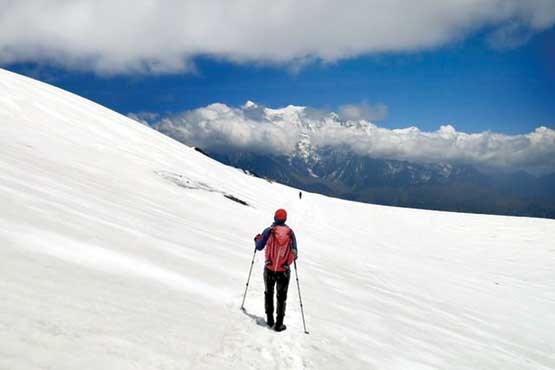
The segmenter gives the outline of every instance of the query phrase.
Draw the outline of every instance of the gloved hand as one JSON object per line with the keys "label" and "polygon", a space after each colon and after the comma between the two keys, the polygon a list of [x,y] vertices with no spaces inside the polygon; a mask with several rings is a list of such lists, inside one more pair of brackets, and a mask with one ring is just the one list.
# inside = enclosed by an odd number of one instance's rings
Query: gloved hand
{"label": "gloved hand", "polygon": [[254,238],[255,243],[256,242],[262,238],[261,234],[257,234]]}
{"label": "gloved hand", "polygon": [[289,271],[289,265],[288,265],[284,263],[283,265],[282,263],[282,268],[287,271],[288,269]]}

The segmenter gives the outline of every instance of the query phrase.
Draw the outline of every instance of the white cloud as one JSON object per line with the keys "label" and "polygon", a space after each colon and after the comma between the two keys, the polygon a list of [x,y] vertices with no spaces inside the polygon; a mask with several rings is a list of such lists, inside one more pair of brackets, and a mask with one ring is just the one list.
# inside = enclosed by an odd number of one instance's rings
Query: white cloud
{"label": "white cloud", "polygon": [[366,102],[363,102],[359,104],[348,104],[340,106],[338,113],[341,119],[346,120],[354,120],[381,121],[387,118],[388,112],[388,108],[386,104],[380,103],[373,105],[371,105]]}
{"label": "white cloud", "polygon": [[523,169],[534,173],[555,172],[555,130],[543,126],[525,135],[510,135],[488,132],[470,134],[457,131],[448,124],[433,132],[422,131],[415,127],[400,129],[387,129],[365,121],[342,121],[336,113],[326,113],[308,108],[293,106],[277,109],[266,108],[250,103],[240,108],[232,108],[222,104],[215,104],[163,119],[156,125],[159,130],[189,145],[215,150],[240,149],[261,152],[288,154],[294,150],[301,136],[308,137],[315,147],[332,146],[347,148],[358,154],[381,158],[428,162],[443,161],[512,170]]}
{"label": "white cloud", "polygon": [[[492,43],[517,44],[534,33],[552,26],[555,22],[555,2],[551,0],[428,0],[412,1],[390,0],[309,0],[305,1],[235,0],[170,0],[164,1],[142,0],[0,0],[0,64],[22,61],[47,61],[68,67],[94,70],[99,73],[160,73],[192,70],[194,56],[210,56],[240,63],[249,62],[284,64],[293,67],[314,59],[327,62],[364,54],[417,50],[436,47],[462,38],[470,33],[487,27],[493,29]],[[513,33],[518,28],[518,37]]]}
{"label": "white cloud", "polygon": [[293,150],[297,139],[298,131],[285,126],[275,124],[268,120],[263,119],[258,112],[254,112],[257,119],[251,119],[252,114],[258,107],[238,109],[234,109],[222,104],[213,104],[206,107],[188,111],[180,115],[162,119],[157,125],[159,130],[189,145],[203,148],[220,149],[232,147],[247,148],[259,152],[280,152],[287,153]]}
{"label": "white cloud", "polygon": [[155,122],[160,119],[160,114],[156,113],[148,112],[135,112],[137,113],[132,113],[128,114],[128,117],[146,126],[150,126],[150,124]]}

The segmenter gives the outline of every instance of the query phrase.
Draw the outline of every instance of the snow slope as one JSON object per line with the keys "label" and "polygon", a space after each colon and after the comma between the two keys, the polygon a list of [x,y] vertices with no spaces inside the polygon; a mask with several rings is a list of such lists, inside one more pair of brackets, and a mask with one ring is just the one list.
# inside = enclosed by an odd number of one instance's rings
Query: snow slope
{"label": "snow slope", "polygon": [[[0,341],[0,370],[52,369],[460,369],[555,369],[555,221],[549,220],[447,213],[358,204],[307,193],[299,200],[297,190],[243,174],[240,170],[226,167],[153,130],[84,99],[36,81],[0,69]],[[291,281],[286,321],[288,331],[277,334],[256,323],[263,315],[262,257],[258,254],[246,304],[248,315],[239,310],[253,249],[252,237],[270,223],[274,209],[285,206],[299,242],[299,271],[309,335],[303,334],[296,285]],[[227,193],[251,204],[247,207],[224,197]]]}

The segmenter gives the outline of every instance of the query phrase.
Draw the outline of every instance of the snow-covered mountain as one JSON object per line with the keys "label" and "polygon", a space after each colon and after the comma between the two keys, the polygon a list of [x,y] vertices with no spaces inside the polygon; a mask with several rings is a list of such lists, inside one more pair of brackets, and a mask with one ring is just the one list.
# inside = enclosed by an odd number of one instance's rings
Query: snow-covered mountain
{"label": "snow-covered mountain", "polygon": [[384,205],[391,205],[415,208],[477,213],[555,218],[555,190],[554,174],[537,177],[522,171],[507,173],[481,171],[472,166],[445,162],[423,163],[375,158],[357,154],[346,148],[327,147],[314,149],[306,139],[301,137],[297,144],[296,150],[289,155],[280,155],[233,149],[205,151],[211,157],[223,163],[247,170],[258,175],[295,187],[345,199]]}
{"label": "snow-covered mountain", "polygon": [[[366,121],[343,120],[336,113],[319,111],[301,106],[289,106],[278,109],[263,107],[249,101],[240,108],[232,108],[222,104],[213,104],[176,117],[163,119],[153,126],[159,131],[186,144],[199,147],[211,157],[222,162],[288,185],[345,199],[387,205],[450,211],[555,218],[555,183],[552,174],[537,177],[522,171],[507,172],[485,167],[485,158],[496,158],[495,148],[507,147],[501,150],[508,159],[510,152],[527,152],[523,147],[528,143],[545,141],[536,158],[555,147],[555,131],[546,129],[547,136],[540,140],[533,136],[509,139],[457,133],[452,126],[444,126],[436,133],[424,133],[413,127],[395,130],[382,129]],[[518,141],[520,146],[513,150],[509,146]],[[417,160],[420,152],[432,152]],[[450,157],[444,153],[458,151],[457,155]],[[476,158],[464,163],[477,152]],[[443,149],[434,151],[434,147],[439,145]]]}
{"label": "snow-covered mountain", "polygon": [[[221,164],[145,126],[84,99],[36,81],[0,69],[0,354],[0,369],[21,370],[44,369],[376,369],[471,369],[538,370],[555,368],[555,291],[553,247],[555,221],[548,220],[448,213],[360,204],[306,192],[300,201],[297,189],[266,181]],[[303,333],[295,280],[291,282],[286,319],[288,330],[278,334],[258,324],[263,314],[262,260],[258,255],[246,302],[247,315],[239,309],[253,250],[252,236],[268,225],[277,207],[285,207],[299,243],[299,274],[309,334]]]}

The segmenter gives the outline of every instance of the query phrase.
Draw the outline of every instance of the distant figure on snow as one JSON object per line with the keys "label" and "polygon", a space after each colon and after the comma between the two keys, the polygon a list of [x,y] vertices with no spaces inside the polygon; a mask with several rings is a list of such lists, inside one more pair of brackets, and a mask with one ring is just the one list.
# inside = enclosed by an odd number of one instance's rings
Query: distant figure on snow
{"label": "distant figure on snow", "polygon": [[302,192],[299,192],[299,199],[302,199]]}
{"label": "distant figure on snow", "polygon": [[[265,255],[264,281],[265,285],[265,310],[267,317],[267,325],[277,331],[282,331],[287,328],[283,323],[286,307],[287,294],[290,277],[290,265],[297,259],[297,247],[295,235],[292,229],[285,224],[288,215],[284,209],[279,209],[275,212],[273,224],[255,237],[256,250],[261,250],[266,248]],[[277,286],[277,314],[274,326],[274,286]]]}

